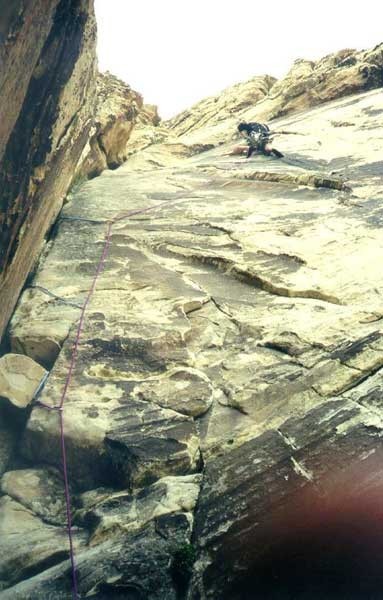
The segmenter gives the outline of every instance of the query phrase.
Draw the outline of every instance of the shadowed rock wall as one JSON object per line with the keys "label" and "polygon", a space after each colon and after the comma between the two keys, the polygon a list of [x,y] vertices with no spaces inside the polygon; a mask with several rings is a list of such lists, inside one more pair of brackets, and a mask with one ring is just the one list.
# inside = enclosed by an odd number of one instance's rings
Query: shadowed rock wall
{"label": "shadowed rock wall", "polygon": [[46,233],[61,208],[63,200],[72,179],[74,170],[88,137],[95,97],[96,55],[96,25],[93,8],[93,0],[41,0],[34,2],[18,2],[1,15],[0,80],[2,115],[0,130],[0,292],[2,303],[0,322],[0,337],[12,312],[20,290],[40,251]]}

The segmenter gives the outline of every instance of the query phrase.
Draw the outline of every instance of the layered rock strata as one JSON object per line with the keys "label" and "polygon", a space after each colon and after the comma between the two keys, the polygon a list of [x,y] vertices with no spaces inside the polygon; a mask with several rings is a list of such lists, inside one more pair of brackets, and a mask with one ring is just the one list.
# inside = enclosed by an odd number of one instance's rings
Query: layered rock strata
{"label": "layered rock strata", "polygon": [[223,122],[232,116],[252,107],[256,104],[266,99],[276,83],[277,79],[268,75],[263,76],[257,76],[244,83],[240,83],[229,87],[218,95],[203,100],[192,107],[188,110],[181,113],[166,123],[171,130],[178,135],[183,135],[190,132]]}
{"label": "layered rock strata", "polygon": [[[64,209],[35,276],[22,297],[10,327],[11,350],[25,353],[51,370],[38,401],[57,407],[69,369],[81,306],[88,293],[105,246],[107,221],[131,213],[113,224],[107,261],[88,309],[76,363],[63,412],[72,496],[79,590],[84,597],[189,600],[253,598],[255,586],[262,597],[338,598],[351,593],[359,600],[380,591],[380,571],[365,557],[383,554],[381,530],[382,454],[383,281],[378,257],[383,249],[381,228],[383,124],[379,90],[352,96],[276,122],[277,128],[301,131],[301,135],[281,138],[285,159],[231,157],[229,144],[190,156],[182,143],[159,143],[133,155],[118,171],[108,171],[79,188]],[[2,516],[27,511],[17,531],[27,536],[32,519],[45,520],[34,564],[20,549],[16,570],[12,570],[12,555],[3,566],[1,600],[45,597],[70,598],[70,565],[52,550],[62,514],[62,494],[56,506],[50,506],[61,462],[59,416],[35,402],[20,444],[17,465],[10,465],[2,480]],[[30,481],[35,493],[23,489],[23,481]]]}
{"label": "layered rock strata", "polygon": [[[205,100],[167,122],[171,133],[179,138],[182,143],[191,144],[199,142],[218,144],[232,139],[237,124],[241,121],[272,121],[283,116],[296,113],[351,94],[381,87],[383,83],[383,43],[370,50],[358,51],[347,49],[327,56],[318,61],[297,60],[284,78],[277,80],[270,77],[257,78],[224,91],[221,95]],[[273,130],[275,123],[270,123]]]}
{"label": "layered rock strata", "polygon": [[146,112],[143,107],[143,97],[133,90],[126,84],[109,73],[99,73],[97,79],[97,92],[94,122],[89,141],[85,148],[76,172],[75,181],[95,177],[107,168],[114,169],[121,165],[127,158],[126,146],[140,113],[145,121],[152,123],[156,118],[155,110]]}

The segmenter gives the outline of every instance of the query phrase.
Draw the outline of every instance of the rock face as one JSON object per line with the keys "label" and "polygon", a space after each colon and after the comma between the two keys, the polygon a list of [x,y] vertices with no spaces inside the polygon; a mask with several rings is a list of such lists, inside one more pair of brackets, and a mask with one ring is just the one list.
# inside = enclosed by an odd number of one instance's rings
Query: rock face
{"label": "rock face", "polygon": [[2,300],[2,309],[0,317],[0,340],[25,280],[41,251],[46,236],[61,209],[69,188],[83,179],[96,176],[107,168],[115,169],[124,161],[127,155],[126,145],[140,112],[140,122],[150,127],[160,121],[155,107],[143,105],[143,98],[126,84],[109,74],[97,74],[96,53],[96,26],[92,0],[39,0],[31,4],[20,0],[9,3],[4,0],[0,5],[0,99],[2,110],[0,134],[0,293]]}
{"label": "rock face", "polygon": [[28,415],[27,409],[30,405],[38,391],[47,373],[44,368],[25,355],[8,354],[0,358],[0,476],[8,469],[15,452]]}
{"label": "rock face", "polygon": [[240,121],[269,121],[317,106],[336,99],[359,92],[381,87],[383,83],[383,43],[373,49],[359,52],[349,49],[327,56],[316,62],[304,60],[297,60],[285,78],[277,81],[271,77],[257,78],[224,91],[221,96],[210,98],[196,105],[189,111],[185,111],[167,123],[172,134],[178,136],[180,141],[187,144],[194,144],[198,142],[218,144],[232,139],[237,125]]}
{"label": "rock face", "polygon": [[[383,555],[382,514],[383,281],[378,257],[382,251],[382,161],[383,128],[380,89],[340,99],[275,122],[275,128],[301,134],[282,137],[278,144],[287,157],[280,160],[254,155],[251,160],[230,156],[230,143],[198,153],[174,138],[134,153],[118,171],[108,171],[79,188],[67,203],[30,286],[24,292],[10,326],[10,345],[52,370],[38,401],[58,407],[70,367],[80,312],[107,246],[109,252],[89,303],[63,412],[80,593],[83,597],[187,600],[246,600],[258,596],[277,600],[288,597],[306,599],[379,597],[381,586],[380,559]],[[19,509],[25,517],[15,551],[9,551],[2,567],[5,586],[0,600],[49,597],[68,599],[71,587],[68,554],[53,552],[63,515],[59,416],[35,402],[19,445],[17,461],[8,461],[1,483],[3,495],[0,516],[5,523]],[[33,565],[20,545],[33,519],[39,522]],[[204,147],[209,124],[195,134],[195,146]]]}
{"label": "rock face", "polygon": [[[131,88],[108,74],[100,76],[96,95],[95,24],[91,0],[47,0],[0,2],[0,79],[4,118],[0,124],[2,328],[77,170],[79,180],[109,171],[73,189],[13,314],[7,339],[12,353],[0,359],[0,600],[69,599],[72,589],[66,518],[70,509],[79,596],[103,600],[244,600],[252,598],[356,599],[381,597],[383,552],[382,465],[383,282],[379,257],[383,251],[382,172],[383,115],[381,100],[383,46],[364,52],[346,50],[315,63],[299,60],[281,83],[266,75],[226,90],[222,96],[204,101],[165,125]],[[238,120],[273,119],[273,130],[285,132],[277,141],[286,158],[280,160],[254,155],[251,161],[231,153]],[[63,441],[71,501],[67,507],[63,473]]]}
{"label": "rock face", "polygon": [[[53,527],[45,524],[31,512],[7,496],[3,496],[0,500],[0,522],[1,544],[2,551],[0,565],[0,576],[3,583],[9,586],[32,573],[37,572],[50,565],[64,560],[68,554],[66,547],[66,536],[65,529],[61,527]],[[78,551],[81,545],[80,538],[76,544]]]}
{"label": "rock face", "polygon": [[13,354],[3,356],[0,360],[0,397],[5,398],[18,408],[26,408],[31,402],[36,392],[46,373],[45,369],[31,359],[26,356]]}
{"label": "rock face", "polygon": [[216,96],[207,98],[193,106],[190,110],[182,112],[174,118],[167,122],[167,126],[178,135],[183,135],[193,131],[199,130],[209,126],[221,123],[231,117],[253,106],[267,97],[277,80],[270,76],[266,75],[261,77],[257,76],[245,83],[237,84],[226,89],[220,94]]}
{"label": "rock face", "polygon": [[260,116],[264,112],[266,118],[271,119],[277,118],[297,111],[302,110],[358,92],[381,87],[383,83],[382,75],[383,57],[383,45],[381,44],[372,50],[357,52],[351,49],[346,49],[334,54],[325,57],[317,62],[297,60],[285,78],[277,82],[270,91],[270,96],[265,103],[266,107],[260,107]]}
{"label": "rock face", "polygon": [[66,521],[66,514],[62,475],[53,469],[19,469],[14,471],[8,471],[1,481],[1,492],[17,502],[22,503],[25,508],[31,511],[46,522],[52,525],[65,525]]}
{"label": "rock face", "polygon": [[150,117],[155,120],[155,110],[146,112],[143,108],[143,98],[126,84],[109,73],[99,73],[97,80],[97,93],[94,125],[91,133],[89,142],[85,148],[76,173],[76,179],[91,178],[98,175],[107,168],[114,169],[121,165],[127,158],[126,147],[140,112],[144,113],[143,119],[150,121]]}
{"label": "rock face", "polygon": [[0,238],[0,292],[2,300],[0,323],[0,337],[9,318],[25,279],[40,252],[44,237],[60,210],[75,168],[88,137],[94,108],[94,89],[96,58],[95,49],[96,27],[93,9],[93,0],[39,0],[33,3],[13,2],[3,26],[3,39],[0,48],[0,98],[2,109],[0,132]]}
{"label": "rock face", "polygon": [[[79,593],[83,596],[89,595],[96,600],[105,600],[110,597],[116,600],[177,600],[184,591],[183,577],[185,569],[182,557],[185,548],[189,548],[185,541],[190,537],[190,524],[183,514],[172,514],[159,517],[142,530],[99,545],[84,552],[79,555],[77,565],[81,575],[79,583]],[[69,564],[64,562],[47,570],[32,578],[16,585],[0,594],[1,600],[22,600],[26,598],[33,600],[52,597],[58,600],[67,600],[71,595]]]}
{"label": "rock face", "polygon": [[[283,598],[287,591],[293,597],[303,589],[305,598],[378,597],[370,595],[381,578],[377,571],[368,566],[366,556],[373,546],[381,556],[383,540],[373,532],[383,513],[379,499],[383,490],[381,479],[382,448],[380,441],[382,422],[380,417],[358,405],[359,394],[355,402],[332,399],[309,411],[302,419],[290,418],[279,429],[265,433],[229,453],[209,461],[206,471],[193,538],[202,550],[192,597],[199,597],[196,590],[205,590],[207,598],[251,598],[250,591],[256,587],[261,597]],[[305,568],[298,581],[288,576],[289,558],[297,552],[296,563]],[[337,573],[347,561],[355,562],[355,573],[350,573],[349,588]],[[362,581],[364,571],[375,577],[375,582]],[[316,568],[330,579],[321,585]],[[348,596],[346,589],[352,589],[354,595]],[[334,548],[334,539],[337,539],[338,548]]]}

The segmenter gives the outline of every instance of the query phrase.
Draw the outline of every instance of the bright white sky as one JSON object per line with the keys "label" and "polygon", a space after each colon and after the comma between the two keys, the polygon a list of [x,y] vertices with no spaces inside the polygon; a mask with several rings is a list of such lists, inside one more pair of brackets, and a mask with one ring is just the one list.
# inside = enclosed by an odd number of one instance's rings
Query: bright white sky
{"label": "bright white sky", "polygon": [[279,78],[283,76],[297,58],[316,59],[343,48],[368,49],[383,41],[381,0],[323,0],[315,3],[305,0],[95,0],[99,32],[99,66],[101,71],[108,70],[130,84],[132,88],[143,94],[145,102],[159,105],[160,116],[168,118],[207,96],[212,95],[233,84],[267,73]]}

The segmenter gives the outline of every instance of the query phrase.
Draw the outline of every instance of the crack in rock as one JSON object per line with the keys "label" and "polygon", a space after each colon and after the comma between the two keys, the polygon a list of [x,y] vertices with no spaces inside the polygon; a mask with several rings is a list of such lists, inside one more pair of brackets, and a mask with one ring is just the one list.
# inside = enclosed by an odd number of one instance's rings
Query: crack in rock
{"label": "crack in rock", "polygon": [[185,259],[195,262],[212,266],[224,272],[225,275],[232,276],[236,279],[251,286],[262,290],[276,296],[280,296],[290,298],[299,298],[322,301],[331,304],[344,305],[337,297],[318,290],[296,290],[278,285],[276,285],[253,272],[249,268],[237,266],[233,260],[217,255],[198,254],[198,251],[193,253],[184,253],[185,247],[178,245],[171,245],[167,244],[166,249],[169,253],[177,256],[181,255]]}
{"label": "crack in rock", "polygon": [[302,186],[311,186],[317,188],[335,189],[335,190],[351,192],[352,188],[344,183],[345,182],[337,178],[327,176],[308,174],[304,173],[302,174],[282,173],[266,171],[256,171],[249,174],[241,174],[234,177],[237,179],[264,181],[275,183],[287,183],[296,184]]}

